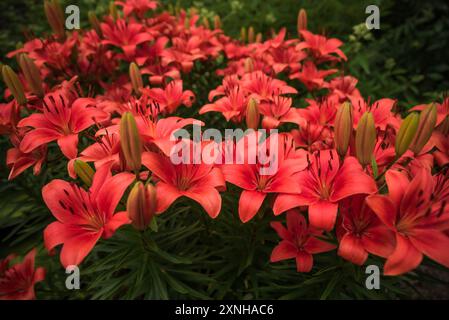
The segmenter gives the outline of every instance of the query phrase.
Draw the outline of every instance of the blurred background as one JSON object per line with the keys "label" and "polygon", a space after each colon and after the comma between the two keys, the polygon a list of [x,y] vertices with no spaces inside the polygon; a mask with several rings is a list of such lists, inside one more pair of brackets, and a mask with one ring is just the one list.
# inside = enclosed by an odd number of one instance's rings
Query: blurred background
{"label": "blurred background", "polygon": [[[364,96],[374,99],[386,97],[399,99],[399,106],[405,109],[419,103],[425,103],[438,99],[449,89],[449,38],[447,34],[449,27],[449,1],[445,0],[422,1],[418,0],[347,0],[343,1],[331,0],[234,0],[228,1],[206,0],[170,0],[161,2],[165,6],[178,6],[182,8],[195,7],[202,16],[212,18],[217,14],[222,18],[224,32],[238,38],[242,26],[246,27],[253,26],[257,31],[269,36],[271,29],[277,30],[286,26],[292,35],[296,35],[296,22],[298,10],[303,7],[307,10],[310,30],[315,33],[320,33],[341,39],[345,44],[343,50],[348,56],[347,72],[360,80],[358,85]],[[12,50],[25,39],[24,35],[44,35],[50,31],[44,15],[43,0],[1,0],[0,5],[1,26],[0,39],[0,54],[3,62],[6,53]],[[75,4],[80,7],[81,25],[87,25],[87,12],[94,9],[99,15],[108,11],[109,0],[62,0],[64,5]],[[380,10],[380,30],[366,30],[365,23],[367,16],[365,9],[369,4],[377,5]]]}

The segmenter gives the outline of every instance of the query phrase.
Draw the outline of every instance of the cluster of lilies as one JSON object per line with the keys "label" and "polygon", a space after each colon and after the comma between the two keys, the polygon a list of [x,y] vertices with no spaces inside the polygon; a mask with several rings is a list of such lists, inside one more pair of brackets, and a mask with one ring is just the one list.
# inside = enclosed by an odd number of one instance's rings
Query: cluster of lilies
{"label": "cluster of lilies", "polygon": [[[199,16],[195,10],[169,12],[161,9],[157,1],[141,0],[117,1],[102,20],[89,13],[91,29],[69,32],[64,30],[62,10],[57,0],[45,0],[45,11],[53,32],[49,37],[31,39],[7,56],[16,59],[20,69],[15,71],[7,65],[2,65],[2,75],[7,87],[4,96],[7,102],[0,104],[0,133],[9,137],[11,148],[6,152],[10,179],[17,179],[30,167],[37,176],[48,163],[49,145],[57,147],[67,165],[66,180],[56,179],[43,186],[42,197],[56,220],[44,229],[44,246],[50,252],[61,244],[60,261],[64,267],[80,264],[101,238],[108,239],[123,225],[131,224],[138,230],[146,230],[153,218],[169,209],[174,202],[189,198],[198,203],[213,220],[220,215],[223,194],[230,183],[240,189],[238,215],[243,224],[252,220],[264,205],[270,207],[274,218],[271,225],[281,239],[271,253],[271,262],[295,258],[298,272],[309,272],[313,266],[313,255],[334,250],[344,259],[363,266],[370,254],[385,258],[384,275],[398,275],[411,271],[420,265],[424,256],[449,268],[449,174],[449,99],[409,108],[407,112],[401,113],[394,99],[366,100],[357,89],[357,79],[340,71],[347,58],[341,49],[342,41],[308,31],[306,11],[300,10],[298,17],[298,36],[292,37],[283,29],[264,40],[253,28],[243,29],[239,40],[224,35],[218,15],[212,22]],[[280,131],[266,139],[277,139],[276,150],[267,150],[277,156],[277,170],[262,175],[259,163],[173,163],[171,156],[174,144],[173,133],[197,122],[207,128],[207,122],[177,116],[178,108],[195,108],[200,116],[218,112],[227,121],[243,129]],[[13,255],[0,262],[0,299],[28,299],[34,297],[34,284],[44,279],[44,269],[34,269],[34,250],[20,263],[10,266]],[[216,60],[225,57],[226,67],[216,71],[223,81],[217,88],[209,88],[208,103],[200,107],[195,101],[195,93],[185,87],[182,76],[196,71],[194,65]],[[126,210],[117,212],[120,203],[125,204]],[[278,214],[285,218],[286,226],[278,220]]]}

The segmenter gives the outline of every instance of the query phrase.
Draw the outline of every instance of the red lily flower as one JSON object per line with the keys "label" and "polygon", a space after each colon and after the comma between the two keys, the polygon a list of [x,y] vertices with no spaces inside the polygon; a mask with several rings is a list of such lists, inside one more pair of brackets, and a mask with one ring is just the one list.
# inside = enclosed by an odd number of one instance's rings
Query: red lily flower
{"label": "red lily flower", "polygon": [[[185,40],[181,39],[178,40],[178,46],[168,48],[161,53],[162,63],[164,66],[173,65],[175,66],[183,72],[186,73],[190,72],[193,67],[193,62],[198,59],[204,58],[205,57],[196,46],[199,45],[197,37],[193,37],[186,43]],[[182,42],[184,46],[186,46],[192,51],[186,51],[179,42]]]}
{"label": "red lily flower", "polygon": [[303,51],[299,51],[294,47],[286,47],[288,48],[281,47],[276,48],[271,48],[265,56],[266,64],[271,65],[275,74],[282,72],[288,69],[287,72],[292,70],[296,70],[300,68],[300,62],[307,57],[306,53]]}
{"label": "red lily flower", "polygon": [[313,254],[321,253],[333,250],[336,246],[316,238],[323,233],[307,225],[306,219],[304,217],[298,210],[291,210],[287,212],[287,229],[279,222],[271,222],[271,226],[277,233],[281,237],[282,241],[273,249],[270,260],[272,262],[277,262],[283,260],[296,258],[297,272],[310,272],[313,266]]}
{"label": "red lily flower", "polygon": [[218,191],[224,191],[226,188],[222,172],[219,168],[204,163],[198,164],[173,164],[170,157],[152,152],[144,152],[142,155],[142,164],[148,168],[158,180],[156,185],[157,195],[157,204],[156,213],[162,213],[178,198],[184,196],[189,198],[200,204],[211,218],[216,218],[220,212],[221,208],[221,198]]}
{"label": "red lily flower", "polygon": [[147,65],[160,64],[159,62],[162,54],[164,51],[168,42],[169,42],[169,38],[164,36],[160,36],[151,43],[143,43],[140,48],[137,48],[135,60],[139,66]]}
{"label": "red lily flower", "polygon": [[245,96],[242,89],[238,86],[231,89],[225,96],[217,100],[213,103],[204,105],[199,111],[199,114],[202,114],[213,111],[221,112],[227,121],[241,122],[245,114],[246,109],[248,102],[248,97]]}
{"label": "red lily flower", "polygon": [[396,239],[395,249],[388,257],[384,267],[384,275],[399,275],[415,269],[421,262],[424,255],[449,268],[449,236],[442,232],[448,228],[449,214],[449,208],[446,204],[448,199],[435,199],[433,178],[428,170],[423,169],[410,181],[403,172],[389,170],[386,174],[386,179],[389,195],[372,195],[367,198],[366,202],[386,226],[395,233]]}
{"label": "red lily flower", "polygon": [[324,79],[325,77],[339,71],[336,69],[322,70],[318,70],[315,64],[311,61],[306,61],[303,65],[301,71],[290,74],[290,79],[299,79],[306,87],[309,92],[315,89],[319,89],[328,86]]}
{"label": "red lily flower", "polygon": [[146,67],[142,68],[141,73],[150,75],[149,80],[152,85],[161,85],[167,81],[167,79],[179,80],[181,78],[179,70],[172,66],[164,66],[160,64],[153,64]]}
{"label": "red lily flower", "polygon": [[368,257],[368,253],[380,256],[385,258],[393,252],[395,241],[394,233],[386,227],[365,202],[366,195],[357,195],[343,200],[340,206],[340,210],[342,217],[342,222],[338,230],[339,238],[339,245],[338,254],[342,257],[358,265],[363,265]]}
{"label": "red lily flower", "polygon": [[283,123],[295,123],[300,126],[305,125],[305,121],[299,114],[297,108],[291,108],[292,103],[292,99],[290,98],[279,96],[274,96],[272,101],[260,103],[259,108],[260,112],[264,117],[262,123],[263,128],[267,129],[271,129],[276,128]]}
{"label": "red lily flower", "polygon": [[110,167],[113,170],[122,171],[124,170],[124,166],[120,158],[120,143],[119,136],[118,132],[111,133],[109,131],[97,139],[97,142],[90,145],[80,153],[79,157],[75,159],[71,159],[68,164],[68,168],[69,174],[72,178],[76,178],[76,174],[74,170],[74,161],[77,159],[86,162],[94,162],[95,167],[97,170],[105,165]]}
{"label": "red lily flower", "polygon": [[120,19],[114,22],[101,23],[101,27],[102,31],[104,37],[103,44],[109,44],[114,46],[119,47],[123,50],[124,54],[124,58],[128,61],[132,61],[135,55],[137,45],[148,41],[152,41],[154,37],[149,31],[146,31],[144,25],[138,23],[132,22],[126,23],[126,20]]}
{"label": "red lily flower", "polygon": [[435,131],[432,136],[431,138],[432,142],[435,146],[438,149],[433,152],[433,155],[438,165],[443,166],[449,163],[449,140],[445,135],[440,132]]}
{"label": "red lily flower", "polygon": [[[167,117],[169,118],[160,119],[155,122],[149,122],[145,124],[144,129],[141,134],[143,138],[144,142],[150,145],[149,150],[153,144],[166,155],[169,156],[172,148],[176,143],[176,141],[173,141],[172,136],[176,131],[189,125],[198,125],[203,127],[204,123],[198,120],[191,118],[171,117]],[[139,132],[141,127],[138,122]]]}
{"label": "red lily flower", "polygon": [[90,30],[84,34],[78,47],[77,63],[79,67],[80,71],[79,75],[91,78],[99,79],[106,75],[111,75],[117,67],[118,63],[115,53],[111,50],[109,50],[102,44],[102,40],[95,30]]}
{"label": "red lily flower", "polygon": [[378,190],[373,179],[365,173],[356,158],[352,157],[346,157],[341,167],[336,150],[323,150],[315,153],[313,161],[309,165],[308,170],[299,173],[297,177],[302,192],[298,195],[279,195],[273,209],[276,215],[292,208],[305,205],[309,206],[309,222],[314,227],[330,231],[334,227],[337,215],[339,201],[352,195],[359,194],[369,194],[374,193]]}
{"label": "red lily flower", "polygon": [[348,99],[358,98],[362,97],[359,91],[356,87],[358,80],[351,76],[342,76],[333,79],[330,81],[328,87],[330,91],[330,96],[337,96],[340,103],[344,102]]}
{"label": "red lily flower", "polygon": [[43,281],[45,277],[45,269],[41,267],[35,269],[35,261],[36,249],[32,249],[24,258],[23,261],[12,266],[9,265],[12,260],[15,259],[15,255],[12,254],[8,256],[3,260],[0,260],[0,300],[30,300],[35,299],[34,285],[38,282]]}
{"label": "red lily flower", "polygon": [[46,158],[47,152],[47,146],[45,145],[39,147],[35,149],[28,153],[24,153],[19,149],[20,142],[23,137],[24,130],[18,130],[17,132],[11,135],[10,139],[14,147],[7,151],[6,164],[10,169],[10,173],[7,180],[12,180],[23,172],[29,167],[34,166],[33,171],[34,175],[38,175]]}
{"label": "red lily flower", "polygon": [[307,122],[305,126],[303,126],[299,129],[293,129],[290,133],[294,139],[297,146],[303,148],[305,148],[308,152],[312,153],[319,150],[324,150],[331,149],[334,143],[331,130],[329,128],[319,125]]}
{"label": "red lily flower", "polygon": [[373,115],[376,126],[385,132],[387,125],[391,125],[394,129],[399,129],[400,124],[400,120],[392,113],[392,109],[396,103],[396,101],[392,99],[387,99],[387,98],[378,100],[371,104],[367,102],[361,97],[353,97],[350,99],[353,107],[353,116],[354,128],[357,128],[358,122],[365,112],[370,111]]}
{"label": "red lily flower", "polygon": [[230,75],[224,77],[221,85],[220,85],[215,89],[210,91],[208,96],[208,100],[211,101],[216,97],[227,95],[234,87],[238,87],[240,83],[240,78],[236,75]]}
{"label": "red lily flower", "polygon": [[61,263],[65,267],[72,265],[79,265],[90,252],[101,237],[106,239],[112,236],[119,227],[130,222],[126,212],[123,211],[113,214],[126,189],[133,181],[135,177],[132,173],[120,173],[112,177],[109,166],[104,165],[94,175],[92,186],[87,191],[71,183],[57,179],[52,181],[43,188],[42,195],[47,206],[58,221],[51,223],[44,231],[44,244],[49,251],[59,244],[63,244],[60,256]]}
{"label": "red lily flower", "polygon": [[122,1],[115,1],[115,4],[123,7],[123,12],[125,17],[131,16],[130,15],[134,12],[136,12],[137,16],[141,18],[143,18],[145,13],[150,10],[154,10],[158,7],[158,3],[157,1],[145,0],[125,0],[124,2]]}
{"label": "red lily flower", "polygon": [[317,124],[321,126],[326,127],[333,124],[334,122],[337,111],[337,108],[339,105],[338,99],[334,96],[330,96],[323,99],[314,100],[312,99],[305,99],[310,105],[305,108],[298,109],[299,115],[305,119],[308,123],[313,124]]}
{"label": "red lily flower", "polygon": [[235,41],[236,42],[230,42],[225,44],[224,46],[224,50],[225,54],[228,59],[239,59],[247,56],[250,54],[251,50],[249,47],[240,45],[239,43]]}
{"label": "red lily flower", "polygon": [[20,108],[17,103],[15,99],[7,103],[0,103],[0,135],[3,135],[12,133],[17,123],[20,118],[19,114]]}
{"label": "red lily flower", "polygon": [[164,89],[158,88],[153,88],[148,91],[148,95],[157,102],[158,102],[160,106],[162,111],[171,114],[177,110],[180,105],[184,105],[190,108],[195,98],[195,96],[192,91],[189,90],[183,91],[183,84],[182,80],[172,80]]}
{"label": "red lily flower", "polygon": [[[440,126],[449,116],[449,97],[446,97],[443,101],[443,103],[436,103],[437,111],[437,118],[436,127]],[[421,111],[425,109],[428,105],[426,104],[422,104],[424,105],[419,105],[412,108],[411,107],[411,111]]]}
{"label": "red lily flower", "polygon": [[43,113],[35,113],[23,119],[19,122],[18,127],[31,127],[35,128],[27,133],[20,144],[20,150],[25,153],[29,153],[40,146],[56,140],[62,152],[67,158],[72,159],[77,156],[78,133],[86,129],[96,122],[95,118],[101,121],[108,115],[99,110],[94,107],[86,106],[84,100],[80,99],[73,101],[66,95],[61,93],[50,93],[45,96]]}
{"label": "red lily flower", "polygon": [[74,76],[76,75],[73,69],[68,66],[72,66],[72,55],[74,47],[79,43],[78,34],[75,30],[66,40],[62,42],[51,39],[44,40],[36,39],[29,41],[22,48],[9,53],[8,57],[14,56],[20,53],[28,53],[29,57],[34,60],[35,63],[44,78],[50,78],[50,76],[61,80],[65,78],[67,74]]}
{"label": "red lily flower", "polygon": [[273,48],[277,48],[283,45],[288,45],[293,42],[295,42],[298,40],[292,40],[284,41],[287,31],[287,30],[284,26],[275,37],[266,41],[266,46],[272,47]]}
{"label": "red lily flower", "polygon": [[[395,150],[394,145],[390,145],[386,139],[378,139],[374,149],[373,156],[377,164],[378,172],[382,172],[394,161],[396,154]],[[372,174],[373,170],[372,166],[370,164],[367,168],[368,172]]]}
{"label": "red lily flower", "polygon": [[283,81],[270,77],[260,71],[256,71],[254,72],[245,74],[241,80],[244,88],[249,92],[251,96],[259,100],[269,100],[275,95],[292,94],[296,94],[298,93],[296,89],[288,85]]}
{"label": "red lily flower", "polygon": [[[286,139],[286,136],[271,135],[265,142],[267,150],[272,157],[279,157],[277,170],[270,174],[261,174],[262,165],[258,162],[256,164],[252,164],[247,161],[240,165],[236,160],[233,164],[223,164],[222,169],[226,181],[231,183],[243,189],[239,201],[239,216],[242,222],[247,222],[253,218],[259,210],[265,198],[270,194],[299,193],[301,190],[299,186],[296,174],[305,169],[307,165],[306,154],[304,150],[298,149],[287,155],[285,150],[287,144],[291,144],[291,139]],[[278,152],[276,154],[269,150],[269,139],[278,139]],[[239,154],[240,159],[247,159],[247,155]],[[259,147],[259,152],[264,149]],[[249,146],[244,152],[248,151]]]}
{"label": "red lily flower", "polygon": [[[133,97],[126,103],[122,104],[115,110],[121,113],[129,111],[134,115],[139,133],[143,143],[147,151],[156,151],[161,150],[165,155],[170,156],[170,152],[172,148],[178,142],[171,138],[174,132],[189,125],[195,125],[204,126],[203,122],[192,118],[170,117],[158,119],[160,105],[149,98],[147,94],[149,90],[145,90],[139,99]],[[117,136],[112,139],[108,138],[108,140],[115,141],[114,145],[119,145],[118,140],[119,127],[118,122],[120,121],[119,117],[112,120],[114,124],[106,128],[97,131],[96,136],[99,137],[104,135],[108,136],[113,134]],[[97,153],[98,146],[102,148],[106,147],[106,154],[110,154],[113,149],[114,159],[116,159],[116,153],[119,151],[108,142],[107,145],[96,146],[93,152],[101,155],[102,152]]]}
{"label": "red lily flower", "polygon": [[[306,30],[301,30],[300,32],[304,42],[299,43],[296,48],[297,50],[301,50],[306,48],[310,50],[312,54],[317,60],[319,62],[338,60],[342,59],[347,61],[347,58],[343,52],[339,48],[343,43],[339,40],[335,38],[328,39],[324,36],[320,35],[315,35],[310,32]],[[334,52],[339,58],[333,56]]]}

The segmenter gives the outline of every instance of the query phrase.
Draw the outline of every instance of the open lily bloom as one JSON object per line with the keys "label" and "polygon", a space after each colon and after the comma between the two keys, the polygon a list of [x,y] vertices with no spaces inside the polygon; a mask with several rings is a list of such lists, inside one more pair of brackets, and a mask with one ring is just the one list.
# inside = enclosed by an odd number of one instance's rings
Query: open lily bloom
{"label": "open lily bloom", "polygon": [[362,170],[362,168],[355,157],[347,157],[341,165],[336,150],[327,150],[315,153],[310,162],[309,167],[298,175],[298,182],[301,189],[301,194],[297,195],[279,195],[275,204],[274,209],[275,214],[279,214],[289,209],[300,206],[309,206],[309,219],[312,226],[326,230],[330,230],[334,227],[337,215],[339,201],[352,195],[359,194],[371,194],[376,192],[377,188],[374,180]]}
{"label": "open lily bloom", "polygon": [[216,218],[220,212],[221,208],[221,198],[218,191],[225,191],[225,182],[221,171],[211,165],[202,164],[198,165],[192,164],[179,164],[175,165],[171,162],[169,157],[159,154],[149,152],[143,154],[142,161],[145,166],[149,169],[158,180],[156,185],[157,193],[157,212],[162,213],[178,198],[184,196],[192,199],[200,204],[211,218]]}
{"label": "open lily bloom", "polygon": [[322,232],[307,225],[307,223],[303,215],[298,210],[291,210],[286,213],[287,219],[287,229],[279,222],[272,222],[271,226],[277,233],[282,240],[272,251],[270,261],[275,262],[287,259],[296,259],[297,272],[310,272],[313,266],[313,254],[316,254],[333,250],[335,246],[318,238],[318,237],[322,236]]}
{"label": "open lily bloom", "polygon": [[388,195],[372,195],[367,198],[367,203],[386,226],[395,233],[396,241],[394,251],[388,256],[383,272],[388,275],[398,275],[414,269],[422,262],[423,254],[449,268],[449,252],[443,249],[449,245],[449,238],[443,231],[447,228],[449,221],[449,209],[446,205],[448,198],[447,193],[433,201],[435,186],[434,180],[428,170],[422,169],[411,181],[404,173],[393,170],[387,171],[386,178],[389,191]]}
{"label": "open lily bloom", "polygon": [[0,300],[30,300],[35,299],[34,285],[39,282],[43,281],[45,277],[45,269],[41,267],[35,268],[35,263],[36,249],[32,249],[24,258],[22,262],[10,265],[11,261],[15,259],[15,255],[11,254],[3,260],[0,260]]}
{"label": "open lily bloom", "polygon": [[64,267],[80,264],[93,248],[100,238],[108,238],[112,236],[117,228],[130,222],[125,211],[115,213],[116,208],[126,189],[134,180],[135,176],[128,173],[120,173],[112,177],[109,166],[105,165],[98,170],[93,179],[92,185],[88,191],[62,180],[54,180],[43,188],[42,193],[44,200],[57,221],[50,224],[44,231],[44,241],[47,249],[51,250],[59,244],[63,245],[60,256],[61,263]]}
{"label": "open lily bloom", "polygon": [[20,150],[26,154],[43,145],[56,140],[62,152],[67,158],[72,159],[76,157],[78,152],[77,148],[78,144],[78,133],[95,124],[95,119],[99,120],[107,116],[102,111],[92,107],[86,106],[83,100],[72,100],[67,96],[59,93],[49,93],[44,99],[43,103],[44,105],[42,113],[35,113],[21,120],[18,125],[20,127],[30,127],[35,128],[25,135],[20,144]]}

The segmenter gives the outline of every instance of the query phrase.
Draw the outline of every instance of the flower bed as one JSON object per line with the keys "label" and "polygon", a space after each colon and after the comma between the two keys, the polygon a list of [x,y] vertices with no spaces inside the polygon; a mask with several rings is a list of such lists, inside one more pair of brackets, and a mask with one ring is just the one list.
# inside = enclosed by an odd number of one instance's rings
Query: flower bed
{"label": "flower bed", "polygon": [[[61,8],[55,1],[47,2],[45,10],[54,34],[43,39],[34,38],[7,56],[16,59],[20,68],[15,71],[5,64],[1,72],[8,88],[0,108],[0,132],[10,140],[6,158],[11,183],[36,174],[41,184],[27,186],[39,190],[47,209],[38,212],[36,220],[26,220],[26,227],[35,226],[38,237],[29,247],[41,247],[42,266],[55,270],[56,256],[64,268],[75,265],[93,276],[86,294],[92,298],[244,297],[248,298],[317,296],[313,281],[327,289],[317,295],[327,297],[339,282],[342,296],[364,297],[364,264],[382,266],[384,276],[411,275],[425,259],[449,268],[449,178],[446,171],[449,160],[449,99],[412,107],[407,115],[396,112],[396,100],[386,98],[371,102],[357,90],[357,79],[343,72],[347,58],[340,48],[343,42],[308,31],[305,10],[298,12],[298,35],[288,35],[284,28],[267,37],[249,27],[238,40],[227,37],[220,28],[220,18],[202,20],[194,10],[169,12],[153,1],[126,1],[111,7],[110,13],[100,19],[90,14],[91,29],[65,32]],[[0,263],[0,299],[34,299],[34,283],[57,276],[34,268],[35,248],[22,263],[11,264],[12,255]],[[175,162],[172,157],[186,146],[214,152],[214,162]],[[232,129],[243,129],[239,140],[220,142],[205,137],[207,129]],[[204,131],[201,141],[172,138],[181,129]],[[276,162],[275,171],[264,172],[263,155]],[[242,162],[225,160],[228,151],[243,152]],[[248,138],[257,140],[256,162],[250,162],[247,156],[253,147]],[[386,291],[393,292],[395,277],[385,278]]]}

